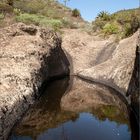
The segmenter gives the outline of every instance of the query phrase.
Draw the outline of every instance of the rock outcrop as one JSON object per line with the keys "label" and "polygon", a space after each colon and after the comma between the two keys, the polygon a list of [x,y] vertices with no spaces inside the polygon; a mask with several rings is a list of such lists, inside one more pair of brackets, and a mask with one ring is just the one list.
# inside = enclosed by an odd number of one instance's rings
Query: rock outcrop
{"label": "rock outcrop", "polygon": [[64,53],[61,48],[61,38],[54,32],[48,29],[39,28],[31,25],[27,26],[21,23],[2,29],[0,29],[0,140],[4,140],[7,139],[11,129],[15,123],[29,107],[29,105],[33,103],[35,99],[39,94],[39,89],[44,81],[48,80],[55,77],[60,76],[69,75],[69,63]]}
{"label": "rock outcrop", "polygon": [[112,87],[121,93],[125,96],[128,89],[129,85],[132,75],[134,68],[135,59],[136,55],[136,49],[138,37],[138,32],[131,37],[120,41],[120,42],[117,47],[113,53],[111,58],[104,62],[88,69],[82,71],[78,73],[78,77],[79,76],[83,78],[102,83],[111,87]]}
{"label": "rock outcrop", "polygon": [[68,30],[64,31],[62,46],[69,60],[71,68],[71,75],[76,75],[81,71],[85,69],[91,68],[91,67],[101,63],[105,61],[111,57],[117,45],[114,41],[113,39],[109,39],[105,40],[97,36],[92,36],[88,34],[88,33],[84,31],[78,30],[72,29],[74,30]]}
{"label": "rock outcrop", "polygon": [[118,43],[114,43],[115,41],[111,39],[104,40],[96,36],[91,36],[87,34],[87,33],[83,31],[78,30],[80,31],[70,30],[72,31],[65,31],[64,33],[62,46],[66,52],[66,54],[70,60],[72,66],[71,67],[71,74],[77,75],[85,79],[87,79],[93,81],[99,82],[112,87],[122,93],[126,93],[128,89],[129,83],[132,76],[136,54],[136,49],[139,31],[138,31],[132,36],[128,38],[122,40]]}

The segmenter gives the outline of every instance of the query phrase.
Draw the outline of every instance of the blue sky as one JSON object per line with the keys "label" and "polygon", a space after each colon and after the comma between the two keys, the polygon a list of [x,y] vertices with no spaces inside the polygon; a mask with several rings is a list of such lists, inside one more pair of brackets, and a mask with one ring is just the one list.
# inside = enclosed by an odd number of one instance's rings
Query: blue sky
{"label": "blue sky", "polygon": [[[128,9],[135,8],[139,7],[139,0],[70,0],[67,4],[67,6],[72,8],[72,9],[76,8],[79,9],[83,18],[88,21],[92,21],[97,15],[100,11],[106,11],[110,13],[113,13],[120,10],[124,9]],[[58,0],[62,3],[63,3],[64,0]]]}

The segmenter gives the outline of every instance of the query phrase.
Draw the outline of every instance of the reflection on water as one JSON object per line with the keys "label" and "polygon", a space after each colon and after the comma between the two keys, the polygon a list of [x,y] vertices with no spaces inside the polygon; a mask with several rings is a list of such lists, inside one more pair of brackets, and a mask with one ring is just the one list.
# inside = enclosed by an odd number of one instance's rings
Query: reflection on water
{"label": "reflection on water", "polygon": [[84,82],[79,79],[74,78],[72,83],[68,77],[64,79],[55,81],[49,84],[46,88],[46,90],[40,99],[36,104],[32,106],[26,114],[23,119],[13,131],[12,136],[11,134],[10,140],[131,140],[131,130],[129,124],[126,107],[120,99],[116,95],[113,91],[105,87]]}

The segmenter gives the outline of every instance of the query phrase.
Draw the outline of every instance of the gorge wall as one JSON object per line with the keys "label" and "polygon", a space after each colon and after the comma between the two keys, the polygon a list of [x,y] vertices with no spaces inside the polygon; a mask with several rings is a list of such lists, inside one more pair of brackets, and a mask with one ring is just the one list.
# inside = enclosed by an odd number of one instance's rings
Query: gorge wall
{"label": "gorge wall", "polygon": [[138,45],[137,43],[136,56],[134,66],[133,74],[132,75],[129,85],[127,92],[127,94],[126,94],[129,99],[130,97],[131,103],[132,111],[134,114],[136,118],[136,120],[139,126],[140,126],[139,118],[140,118],[139,108],[140,106],[140,42]]}
{"label": "gorge wall", "polygon": [[23,114],[27,110],[30,105],[34,103],[35,99],[39,94],[39,89],[44,81],[57,77],[67,75],[69,74],[69,63],[61,47],[61,38],[54,32],[52,30],[40,28],[32,25],[28,26],[21,23],[18,23],[0,30],[0,71],[0,140],[6,140],[11,130],[15,123]]}

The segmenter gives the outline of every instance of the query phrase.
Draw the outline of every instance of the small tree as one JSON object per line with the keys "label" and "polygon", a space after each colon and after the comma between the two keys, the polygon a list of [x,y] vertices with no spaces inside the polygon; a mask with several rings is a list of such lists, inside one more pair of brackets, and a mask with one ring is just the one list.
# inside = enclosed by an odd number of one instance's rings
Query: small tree
{"label": "small tree", "polygon": [[67,6],[67,2],[71,0],[64,0],[64,5]]}
{"label": "small tree", "polygon": [[81,15],[79,10],[78,9],[74,9],[72,12],[72,16],[75,17],[80,17]]}

